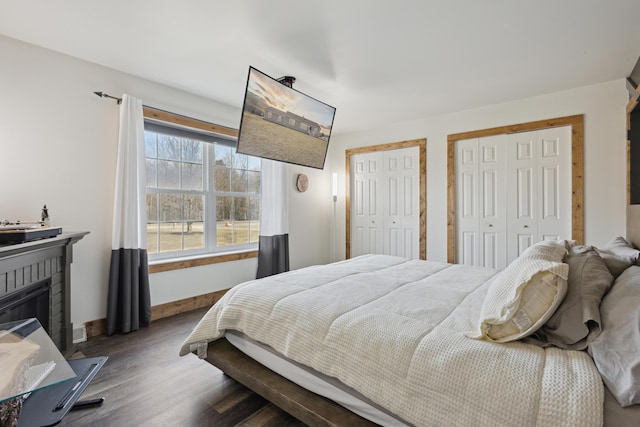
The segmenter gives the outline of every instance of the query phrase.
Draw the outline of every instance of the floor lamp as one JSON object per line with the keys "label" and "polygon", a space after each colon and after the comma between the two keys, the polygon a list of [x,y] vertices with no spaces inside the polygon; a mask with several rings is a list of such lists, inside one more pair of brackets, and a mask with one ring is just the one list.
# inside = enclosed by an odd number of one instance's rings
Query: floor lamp
{"label": "floor lamp", "polygon": [[331,243],[330,257],[331,262],[336,262],[336,252],[335,243],[336,239],[337,219],[337,209],[338,187],[338,174],[333,172],[332,177],[332,191],[333,211],[333,215],[331,235]]}

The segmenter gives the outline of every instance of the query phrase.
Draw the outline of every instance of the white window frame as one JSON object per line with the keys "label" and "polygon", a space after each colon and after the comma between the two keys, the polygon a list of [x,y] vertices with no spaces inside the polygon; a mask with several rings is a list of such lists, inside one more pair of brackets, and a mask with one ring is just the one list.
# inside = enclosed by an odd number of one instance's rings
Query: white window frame
{"label": "white window frame", "polygon": [[[147,194],[157,193],[180,194],[203,194],[204,199],[203,216],[204,247],[199,249],[190,249],[167,252],[149,252],[149,261],[154,262],[178,259],[192,259],[216,255],[232,254],[240,252],[254,251],[258,249],[258,241],[253,242],[220,246],[216,245],[217,216],[216,201],[217,196],[234,197],[260,198],[260,191],[251,193],[247,192],[232,192],[216,191],[213,180],[215,169],[215,145],[219,144],[228,147],[237,145],[237,138],[204,131],[194,128],[178,126],[168,122],[145,118],[145,127],[149,124],[172,130],[183,130],[191,134],[198,134],[193,139],[202,141],[203,169],[203,184],[202,191],[198,190],[166,189],[155,187],[147,187]],[[155,251],[158,247],[157,242],[148,242],[148,247]],[[213,217],[213,220],[206,220]]]}

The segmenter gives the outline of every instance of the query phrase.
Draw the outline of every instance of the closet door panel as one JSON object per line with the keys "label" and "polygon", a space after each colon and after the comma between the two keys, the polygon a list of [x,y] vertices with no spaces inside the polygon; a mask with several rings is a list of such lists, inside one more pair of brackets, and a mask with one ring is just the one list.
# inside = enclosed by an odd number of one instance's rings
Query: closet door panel
{"label": "closet door panel", "polygon": [[418,146],[384,151],[377,151],[353,155],[350,162],[352,191],[351,212],[351,240],[350,257],[370,253],[386,254],[418,259],[420,255],[419,250],[420,241],[419,230],[420,215],[419,208],[420,203],[419,198],[420,181],[419,158],[420,154]]}
{"label": "closet door panel", "polygon": [[480,218],[477,210],[478,198],[478,139],[474,139],[457,141],[455,149],[456,167],[456,256],[457,262],[466,265],[481,265],[481,259],[477,256],[480,252],[479,225]]}
{"label": "closet door panel", "polygon": [[381,168],[381,153],[365,153],[352,159],[352,186],[353,190],[352,195],[352,234],[354,238],[351,244],[351,256],[357,256],[369,253],[382,253],[382,211],[380,193],[381,181],[379,172]]}
{"label": "closet door panel", "polygon": [[382,151],[383,162],[386,167],[384,171],[387,186],[383,206],[385,206],[384,221],[385,236],[382,253],[410,258],[419,258],[419,212],[415,207],[419,206],[419,147]]}
{"label": "closet door panel", "polygon": [[506,202],[506,185],[505,181],[506,167],[506,135],[497,135],[479,138],[478,143],[479,153],[478,176],[480,181],[478,190],[479,232],[482,237],[479,247],[480,266],[498,269],[506,268],[506,213],[504,207]]}
{"label": "closet door panel", "polygon": [[538,241],[537,237],[538,193],[538,177],[536,153],[537,137],[535,132],[524,132],[516,134],[508,134],[507,139],[507,198],[509,202],[505,205],[508,225],[507,232],[507,264],[516,258],[527,248]]}
{"label": "closet door panel", "polygon": [[566,126],[538,131],[539,149],[540,156],[538,161],[541,185],[539,190],[540,210],[538,221],[539,240],[556,239],[570,239],[571,233],[571,152],[570,148],[571,134],[571,128]]}

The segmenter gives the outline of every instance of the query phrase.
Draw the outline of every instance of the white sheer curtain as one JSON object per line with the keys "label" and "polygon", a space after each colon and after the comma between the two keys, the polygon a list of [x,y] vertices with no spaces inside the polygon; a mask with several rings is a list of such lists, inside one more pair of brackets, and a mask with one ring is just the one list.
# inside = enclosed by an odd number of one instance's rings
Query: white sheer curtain
{"label": "white sheer curtain", "polygon": [[107,310],[107,333],[121,332],[125,333],[136,330],[141,326],[150,324],[151,318],[150,295],[148,273],[146,226],[146,174],[144,144],[144,122],[141,100],[125,94],[120,105],[120,121],[116,178],[113,224],[112,247]]}
{"label": "white sheer curtain", "polygon": [[260,278],[284,272],[289,270],[288,218],[287,174],[286,164],[276,161],[262,159],[261,184],[261,207],[258,264],[257,278]]}

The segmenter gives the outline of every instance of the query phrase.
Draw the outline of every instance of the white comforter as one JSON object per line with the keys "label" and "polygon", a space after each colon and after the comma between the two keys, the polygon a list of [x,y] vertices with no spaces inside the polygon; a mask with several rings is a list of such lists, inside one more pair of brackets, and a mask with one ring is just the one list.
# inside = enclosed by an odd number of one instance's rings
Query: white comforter
{"label": "white comforter", "polygon": [[287,357],[338,379],[409,423],[419,426],[588,426],[602,425],[603,389],[600,376],[587,353],[550,348],[545,349],[518,342],[503,344],[471,339],[468,333],[477,331],[479,314],[489,282],[497,272],[493,270],[378,255],[366,255],[357,258],[324,266],[315,266],[245,283],[234,287],[205,315],[181,348],[181,355],[194,351],[198,346],[222,337],[226,329],[238,330],[255,340],[270,346]]}

